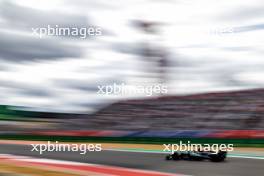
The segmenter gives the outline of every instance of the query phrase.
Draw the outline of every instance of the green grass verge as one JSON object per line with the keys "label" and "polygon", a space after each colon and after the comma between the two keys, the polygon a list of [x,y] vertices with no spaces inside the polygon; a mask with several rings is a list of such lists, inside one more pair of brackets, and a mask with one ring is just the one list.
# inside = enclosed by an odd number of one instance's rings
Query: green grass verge
{"label": "green grass verge", "polygon": [[189,141],[194,144],[194,143],[199,144],[234,144],[235,147],[264,147],[264,139],[230,139],[208,138],[169,138],[137,137],[84,137],[80,136],[76,137],[68,136],[48,136],[26,135],[0,135],[0,139],[13,140],[24,140],[45,141],[51,141],[78,142],[82,142],[111,143],[121,143],[142,144],[168,144],[179,143],[181,140],[183,143],[187,143]]}

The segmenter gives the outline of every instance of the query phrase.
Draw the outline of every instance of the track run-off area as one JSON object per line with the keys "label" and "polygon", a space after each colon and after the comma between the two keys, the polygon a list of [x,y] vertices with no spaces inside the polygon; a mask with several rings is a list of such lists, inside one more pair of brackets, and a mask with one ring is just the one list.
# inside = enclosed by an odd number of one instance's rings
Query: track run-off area
{"label": "track run-off area", "polygon": [[119,145],[116,146],[108,144],[103,145],[103,151],[97,152],[87,152],[84,156],[77,152],[46,152],[41,155],[36,152],[32,152],[32,146],[27,143],[12,143],[4,141],[0,141],[0,161],[4,161],[4,158],[8,159],[18,160],[22,158],[23,162],[27,161],[34,162],[39,164],[44,162],[46,166],[60,168],[66,167],[74,170],[78,169],[78,165],[80,165],[79,170],[80,168],[84,169],[88,172],[94,173],[94,172],[103,174],[128,176],[137,175],[165,175],[182,175],[205,176],[238,176],[259,175],[263,175],[264,157],[262,156],[262,152],[258,151],[254,152],[244,152],[251,149],[246,149],[242,152],[234,152],[229,154],[225,162],[218,163],[207,161],[166,161],[165,159],[166,153],[164,153],[160,150],[156,150],[150,147],[148,148],[142,149],[142,145],[138,145],[134,144],[134,146],[139,146],[139,148],[123,145],[125,146]]}

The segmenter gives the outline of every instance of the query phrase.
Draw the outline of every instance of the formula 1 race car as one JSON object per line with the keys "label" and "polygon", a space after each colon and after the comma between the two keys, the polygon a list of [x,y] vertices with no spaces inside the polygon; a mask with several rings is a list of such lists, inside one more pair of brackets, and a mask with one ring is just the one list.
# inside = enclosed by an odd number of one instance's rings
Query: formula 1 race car
{"label": "formula 1 race car", "polygon": [[207,151],[177,151],[172,154],[166,156],[166,160],[185,160],[198,161],[209,160],[213,162],[220,162],[224,161],[227,155],[227,152],[225,151],[219,151],[216,153],[217,152]]}

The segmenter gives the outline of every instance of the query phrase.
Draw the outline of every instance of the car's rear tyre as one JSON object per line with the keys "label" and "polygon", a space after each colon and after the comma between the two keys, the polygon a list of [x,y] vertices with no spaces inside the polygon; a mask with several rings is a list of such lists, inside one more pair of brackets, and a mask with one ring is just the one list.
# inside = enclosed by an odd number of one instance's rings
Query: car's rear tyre
{"label": "car's rear tyre", "polygon": [[210,158],[211,161],[214,162],[221,162],[225,160],[227,153],[228,152],[222,151],[218,151],[220,152],[216,155],[212,155]]}

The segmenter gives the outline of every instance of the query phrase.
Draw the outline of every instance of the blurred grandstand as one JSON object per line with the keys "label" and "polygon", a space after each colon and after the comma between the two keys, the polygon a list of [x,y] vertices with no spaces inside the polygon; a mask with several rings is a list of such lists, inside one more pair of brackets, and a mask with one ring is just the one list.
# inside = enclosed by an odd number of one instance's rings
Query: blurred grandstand
{"label": "blurred grandstand", "polygon": [[141,100],[131,100],[115,103],[99,111],[90,118],[85,119],[86,128],[106,129],[139,130],[139,129],[150,130],[200,129],[264,129],[264,120],[263,116],[264,110],[264,89],[259,89],[257,90],[253,90],[230,92],[201,94],[185,96],[171,96]]}
{"label": "blurred grandstand", "polygon": [[169,96],[154,98],[135,100],[128,100],[115,103],[108,106],[100,110],[94,114],[68,114],[40,112],[32,112],[12,109],[6,106],[1,106],[1,112],[0,116],[1,122],[0,127],[1,131],[34,130],[60,129],[71,130],[181,130],[218,129],[235,130],[239,129],[250,130],[260,130],[264,128],[264,89],[256,89],[254,90],[237,91],[231,92],[211,93],[183,96]]}

